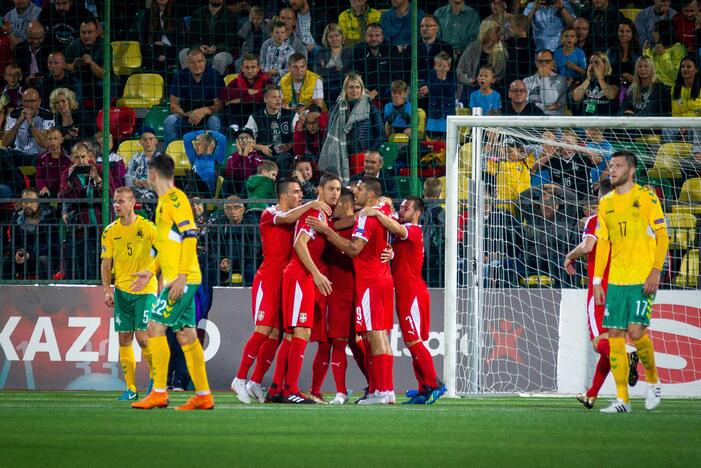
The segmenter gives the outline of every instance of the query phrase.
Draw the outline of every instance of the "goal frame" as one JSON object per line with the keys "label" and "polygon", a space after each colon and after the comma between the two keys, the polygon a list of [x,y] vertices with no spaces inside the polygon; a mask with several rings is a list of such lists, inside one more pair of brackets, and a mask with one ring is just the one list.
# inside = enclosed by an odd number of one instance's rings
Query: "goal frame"
{"label": "goal frame", "polygon": [[[444,313],[444,382],[447,388],[446,397],[459,397],[456,392],[458,340],[457,319],[458,284],[458,225],[459,183],[459,128],[471,128],[471,147],[472,169],[469,180],[471,185],[470,196],[476,196],[475,204],[477,211],[474,215],[475,225],[474,258],[481,258],[478,254],[483,251],[483,232],[482,219],[484,185],[482,181],[481,135],[484,128],[524,127],[529,128],[602,128],[625,129],[701,128],[701,118],[649,117],[584,117],[562,116],[482,116],[481,108],[473,109],[473,116],[447,115],[446,148],[446,189]],[[471,283],[465,286],[477,300],[472,301],[471,308],[476,317],[475,324],[479,328],[482,305],[481,295],[482,287],[482,268],[471,265],[474,271]],[[477,358],[469,370],[474,387],[479,388],[480,362]],[[479,340],[473,340],[471,353],[478,356],[480,345]],[[473,334],[479,335],[476,329]]]}

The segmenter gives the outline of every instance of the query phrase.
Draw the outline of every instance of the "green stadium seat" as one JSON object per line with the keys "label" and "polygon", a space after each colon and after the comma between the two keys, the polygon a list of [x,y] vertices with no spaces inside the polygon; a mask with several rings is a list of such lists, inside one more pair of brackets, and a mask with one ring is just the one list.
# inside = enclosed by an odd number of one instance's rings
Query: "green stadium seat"
{"label": "green stadium seat", "polygon": [[154,129],[159,140],[163,140],[164,136],[164,128],[163,123],[165,119],[170,113],[169,106],[152,106],[145,118],[144,117],[143,126],[150,127]]}
{"label": "green stadium seat", "polygon": [[411,196],[411,178],[407,176],[401,176],[396,178],[396,180],[400,195],[402,197]]}
{"label": "green stadium seat", "polygon": [[384,168],[390,170],[394,168],[398,153],[397,148],[395,143],[391,142],[386,142],[381,145],[380,150],[383,160],[383,164]]}

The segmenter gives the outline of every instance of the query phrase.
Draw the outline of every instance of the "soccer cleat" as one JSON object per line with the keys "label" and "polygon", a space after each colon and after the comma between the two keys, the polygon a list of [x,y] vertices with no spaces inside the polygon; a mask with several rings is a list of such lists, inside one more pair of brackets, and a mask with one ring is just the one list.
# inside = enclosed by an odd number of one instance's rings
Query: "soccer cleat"
{"label": "soccer cleat", "polygon": [[237,395],[239,401],[245,404],[251,404],[251,399],[249,395],[248,391],[246,387],[246,381],[243,379],[234,378],[231,384],[231,388]]}
{"label": "soccer cleat", "polygon": [[628,413],[632,411],[630,404],[626,403],[619,399],[616,399],[607,407],[600,410],[601,413]]}
{"label": "soccer cleat", "polygon": [[300,392],[291,394],[284,399],[283,403],[294,404],[316,404],[315,400],[305,397],[305,395]]}
{"label": "soccer cleat", "polygon": [[424,393],[415,393],[413,397],[406,401],[401,404],[405,405],[423,405],[427,403],[427,395]]}
{"label": "soccer cleat", "polygon": [[416,389],[410,389],[405,392],[405,396],[410,399],[416,396],[420,393],[420,391]]}
{"label": "soccer cleat", "polygon": [[328,403],[331,405],[341,405],[345,404],[348,400],[348,396],[346,394],[340,393],[336,393],[336,395],[333,400],[332,400]]}
{"label": "soccer cleat", "polygon": [[363,401],[369,397],[369,387],[365,387],[364,390],[364,394],[360,398],[355,401],[355,404],[360,404],[361,401]]}
{"label": "soccer cleat", "polygon": [[260,384],[249,380],[246,386],[247,393],[253,398],[255,398],[259,403],[264,403],[266,399]]}
{"label": "soccer cleat", "polygon": [[661,400],[661,388],[659,384],[648,384],[648,388],[645,400],[645,408],[648,410],[652,410],[656,408],[660,404]]}
{"label": "soccer cleat", "polygon": [[438,380],[438,386],[434,388],[430,388],[429,391],[428,398],[426,404],[432,405],[440,398],[444,395],[447,390],[447,388],[444,383]]}
{"label": "soccer cleat", "polygon": [[188,399],[186,403],[182,405],[176,407],[175,410],[183,411],[190,410],[210,410],[214,408],[214,402],[213,395],[210,393],[203,395],[195,395]]}
{"label": "soccer cleat", "polygon": [[357,404],[362,405],[384,405],[389,404],[389,399],[387,394],[382,392],[375,391],[372,395],[370,395],[366,398],[358,401]]}
{"label": "soccer cleat", "polygon": [[639,377],[637,367],[639,361],[638,352],[634,351],[629,354],[629,369],[628,384],[632,387],[636,385],[638,381]]}
{"label": "soccer cleat", "polygon": [[310,391],[308,398],[314,401],[318,404],[328,404],[323,395],[324,394],[318,393],[311,393]]}
{"label": "soccer cleat", "polygon": [[392,391],[388,391],[384,393],[384,394],[387,399],[387,403],[390,404],[396,404],[396,396],[393,390]]}
{"label": "soccer cleat", "polygon": [[588,409],[592,409],[594,406],[596,399],[596,397],[590,397],[585,394],[577,394],[576,398],[584,407]]}
{"label": "soccer cleat", "polygon": [[163,408],[167,407],[169,403],[168,394],[167,392],[158,392],[152,391],[143,399],[139,401],[131,404],[132,408],[137,409],[144,409]]}
{"label": "soccer cleat", "polygon": [[269,391],[267,395],[266,395],[264,403],[285,403],[282,392],[271,394]]}
{"label": "soccer cleat", "polygon": [[130,401],[137,400],[138,398],[138,393],[135,392],[131,390],[125,390],[121,395],[116,398],[117,401]]}

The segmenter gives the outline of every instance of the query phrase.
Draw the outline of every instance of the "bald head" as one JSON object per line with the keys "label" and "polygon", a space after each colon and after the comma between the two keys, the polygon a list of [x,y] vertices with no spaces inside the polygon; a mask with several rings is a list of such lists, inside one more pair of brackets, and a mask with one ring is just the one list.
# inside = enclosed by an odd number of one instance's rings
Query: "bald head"
{"label": "bald head", "polygon": [[22,95],[22,103],[24,108],[32,109],[35,112],[39,110],[40,104],[40,96],[37,90],[33,88],[27,88]]}
{"label": "bald head", "polygon": [[525,104],[528,98],[528,91],[524,81],[520,80],[513,80],[509,86],[508,96],[513,105],[518,105]]}
{"label": "bald head", "polygon": [[34,49],[36,49],[40,47],[44,40],[45,32],[44,28],[39,21],[34,20],[29,22],[27,26],[27,40],[30,46]]}

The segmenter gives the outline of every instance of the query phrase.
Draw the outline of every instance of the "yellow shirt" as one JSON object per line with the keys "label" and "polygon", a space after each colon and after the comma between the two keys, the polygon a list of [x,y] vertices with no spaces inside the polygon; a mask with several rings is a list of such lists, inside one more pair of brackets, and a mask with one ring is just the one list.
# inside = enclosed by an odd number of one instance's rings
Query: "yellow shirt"
{"label": "yellow shirt", "polygon": [[698,117],[701,113],[701,98],[691,99],[691,88],[682,87],[681,90],[679,99],[672,99],[672,117]]}
{"label": "yellow shirt", "polygon": [[280,79],[280,85],[283,95],[283,104],[290,105],[293,100],[296,105],[301,104],[308,108],[312,102],[313,96],[317,81],[320,79],[319,75],[310,71],[307,71],[298,94],[293,87],[293,81],[291,73],[287,73]]}
{"label": "yellow shirt", "polygon": [[115,288],[133,294],[155,294],[157,290],[157,282],[154,275],[143,290],[136,292],[131,290],[132,274],[146,269],[152,261],[155,254],[153,247],[156,237],[156,229],[154,224],[141,216],[137,216],[136,221],[125,227],[119,218],[105,228],[102,235],[102,247],[101,258],[113,258],[113,266],[115,273]]}
{"label": "yellow shirt", "polygon": [[[355,16],[351,9],[345,10],[339,15],[338,22],[339,26],[343,32],[344,40],[345,40],[344,45],[348,47],[360,42],[364,39],[365,28],[368,24],[375,23],[379,23],[381,18],[381,13],[376,9],[368,7],[365,13],[359,17]],[[364,24],[361,24],[361,19]]]}
{"label": "yellow shirt", "polygon": [[487,163],[487,172],[496,176],[496,198],[500,200],[517,200],[521,192],[531,187],[531,175],[530,171],[535,161],[534,155],[530,154],[524,159],[513,161],[509,160],[495,161],[489,160]]}
{"label": "yellow shirt", "polygon": [[687,54],[687,49],[682,43],[677,43],[661,53],[657,53],[655,48],[649,48],[644,50],[644,54],[652,58],[655,65],[657,79],[666,85],[670,87],[674,86],[681,61]]}
{"label": "yellow shirt", "polygon": [[[648,189],[635,184],[630,191],[622,195],[613,191],[602,198],[599,205],[596,235],[598,239],[610,241],[611,248],[609,284],[622,285],[632,285],[643,284],[654,267],[661,269],[664,259],[655,258],[657,245],[655,233],[661,230],[667,231],[664,216],[658,197]],[[599,277],[603,275],[604,261],[600,266],[598,261],[595,276]]]}
{"label": "yellow shirt", "polygon": [[[159,197],[156,212],[156,243],[157,255],[156,259],[160,267],[164,285],[168,285],[174,281],[179,273],[183,241],[184,237],[196,237],[197,230],[189,200],[183,191],[173,187],[171,190]],[[184,266],[183,273],[187,272],[187,284],[199,284],[202,280],[196,252],[191,257],[189,264]]]}

